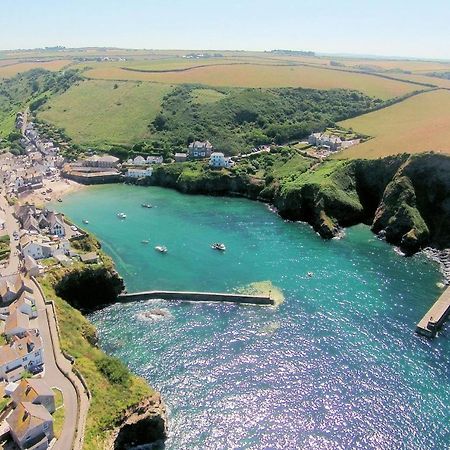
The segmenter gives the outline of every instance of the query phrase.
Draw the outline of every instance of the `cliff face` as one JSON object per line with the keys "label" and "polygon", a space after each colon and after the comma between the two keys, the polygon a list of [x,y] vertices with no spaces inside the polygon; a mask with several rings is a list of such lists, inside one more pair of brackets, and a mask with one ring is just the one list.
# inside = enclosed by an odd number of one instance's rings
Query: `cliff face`
{"label": "cliff face", "polygon": [[160,394],[157,393],[152,396],[145,399],[133,407],[126,410],[105,446],[105,450],[124,450],[141,446],[152,444],[151,448],[155,448],[159,445],[164,449],[164,441],[167,437],[167,415],[165,405],[161,398]]}
{"label": "cliff face", "polygon": [[309,223],[325,238],[335,237],[342,227],[363,223],[370,225],[375,233],[380,233],[385,236],[388,242],[398,245],[407,253],[412,253],[429,244],[441,249],[450,245],[450,156],[431,153],[410,156],[406,154],[373,160],[327,161],[304,173],[296,174],[287,179],[271,179],[268,184],[263,180],[226,172],[205,170],[194,173],[178,165],[176,170],[162,166],[155,171],[150,184],[174,188],[185,193],[223,195],[237,194],[251,198],[273,202],[281,216],[293,220],[301,220]]}
{"label": "cliff face", "polygon": [[400,245],[405,251],[412,253],[429,244],[438,248],[444,248],[450,246],[450,158],[442,155],[426,154],[410,157],[398,170],[385,190],[374,217],[372,228],[376,233],[383,229],[388,241]]}
{"label": "cliff face", "polygon": [[227,172],[210,170],[194,171],[184,170],[181,164],[174,167],[162,166],[156,168],[153,173],[152,177],[144,181],[147,185],[152,185],[173,188],[187,194],[224,195],[238,195],[256,199],[261,191],[264,187],[264,181],[245,176],[235,175]]}

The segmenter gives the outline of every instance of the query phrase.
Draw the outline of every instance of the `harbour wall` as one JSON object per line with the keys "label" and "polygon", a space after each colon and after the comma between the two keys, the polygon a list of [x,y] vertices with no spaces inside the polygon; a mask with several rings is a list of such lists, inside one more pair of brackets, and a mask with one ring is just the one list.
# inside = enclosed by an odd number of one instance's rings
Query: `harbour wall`
{"label": "harbour wall", "polygon": [[153,299],[199,302],[225,302],[241,304],[268,305],[274,305],[275,301],[268,296],[223,293],[201,292],[175,291],[143,291],[145,292],[130,293],[126,293],[118,295],[118,300],[125,303],[128,302],[143,301]]}

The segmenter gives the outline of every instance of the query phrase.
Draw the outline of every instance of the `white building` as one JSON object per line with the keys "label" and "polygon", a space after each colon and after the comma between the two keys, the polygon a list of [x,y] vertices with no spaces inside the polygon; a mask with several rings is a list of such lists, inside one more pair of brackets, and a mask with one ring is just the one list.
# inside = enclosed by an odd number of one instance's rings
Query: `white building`
{"label": "white building", "polygon": [[229,168],[233,166],[234,164],[230,157],[225,157],[223,153],[219,152],[213,152],[210,157],[209,164],[211,167],[218,168]]}
{"label": "white building", "polygon": [[10,415],[6,419],[10,429],[10,433],[15,443],[20,449],[41,450],[48,449],[51,442],[54,437],[53,424],[53,419],[48,410],[41,404],[36,404],[24,401],[19,403]]}
{"label": "white building", "polygon": [[151,177],[153,172],[153,168],[151,167],[147,167],[145,168],[129,168],[125,176],[128,178],[138,178]]}
{"label": "white building", "polygon": [[43,364],[43,349],[42,340],[38,332],[34,330],[30,330],[26,332],[24,337],[13,336],[11,343],[0,347],[0,379],[6,380],[7,382],[16,381],[21,378],[23,371]]}

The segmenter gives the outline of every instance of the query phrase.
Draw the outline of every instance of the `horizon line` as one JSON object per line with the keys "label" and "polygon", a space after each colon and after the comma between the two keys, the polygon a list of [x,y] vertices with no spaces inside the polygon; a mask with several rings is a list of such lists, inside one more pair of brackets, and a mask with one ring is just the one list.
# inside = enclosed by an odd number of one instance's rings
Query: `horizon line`
{"label": "horizon line", "polygon": [[399,60],[436,61],[434,62],[450,62],[450,58],[440,57],[410,56],[375,54],[354,53],[350,52],[329,52],[310,50],[304,50],[284,48],[261,49],[257,50],[243,49],[225,49],[189,48],[156,48],[136,47],[108,46],[100,45],[75,47],[60,45],[48,45],[44,47],[24,48],[18,48],[0,49],[0,52],[18,52],[33,51],[62,48],[58,51],[67,51],[85,49],[108,49],[121,50],[144,51],[184,51],[227,52],[269,53],[276,50],[299,52],[311,52],[318,56],[332,56],[342,58],[382,59]]}

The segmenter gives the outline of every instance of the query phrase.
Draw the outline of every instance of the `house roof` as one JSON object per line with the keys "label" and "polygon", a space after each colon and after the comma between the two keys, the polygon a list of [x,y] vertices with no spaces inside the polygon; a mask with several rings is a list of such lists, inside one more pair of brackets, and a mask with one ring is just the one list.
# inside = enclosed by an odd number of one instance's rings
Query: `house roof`
{"label": "house roof", "polygon": [[41,379],[37,379],[32,378],[28,379],[22,379],[19,384],[11,396],[15,403],[17,404],[21,402],[33,402],[37,397],[44,396],[49,396],[54,397],[54,394],[47,384]]}
{"label": "house roof", "polygon": [[212,144],[208,141],[195,141],[189,144],[189,148],[212,148]]}
{"label": "house roof", "polygon": [[14,294],[18,294],[20,290],[24,287],[24,280],[20,274],[16,274],[9,277],[4,277],[0,278],[0,296],[3,297],[9,292]]}
{"label": "house roof", "polygon": [[31,307],[31,306],[35,305],[35,301],[33,297],[27,292],[23,292],[20,297],[11,304],[8,309],[10,314],[21,307],[22,305],[27,304]]}
{"label": "house roof", "polygon": [[93,262],[98,260],[98,256],[97,253],[93,252],[91,252],[84,254],[80,255],[80,258],[82,262]]}
{"label": "house roof", "polygon": [[99,158],[98,157],[98,161],[105,162],[110,162],[115,163],[119,161],[119,158],[115,157],[111,155],[104,155]]}
{"label": "house roof", "polygon": [[27,255],[26,257],[25,255],[24,261],[25,269],[28,271],[32,270],[34,268],[38,267],[38,264],[34,258],[29,255]]}
{"label": "house roof", "polygon": [[42,425],[43,422],[52,421],[51,415],[43,405],[36,405],[30,402],[21,402],[14,410],[7,419],[6,419],[11,429],[20,441],[25,437],[29,430],[31,430]]}
{"label": "house roof", "polygon": [[224,157],[224,154],[221,152],[213,152],[211,155],[211,157],[215,157],[213,156],[220,157]]}
{"label": "house roof", "polygon": [[16,308],[8,315],[5,321],[5,326],[4,331],[6,335],[12,334],[13,331],[18,328],[26,331],[29,327],[29,318],[27,314],[23,313],[20,309]]}
{"label": "house roof", "polygon": [[39,230],[39,224],[37,220],[32,215],[28,215],[23,222],[23,228],[27,230],[33,229],[38,230]]}

